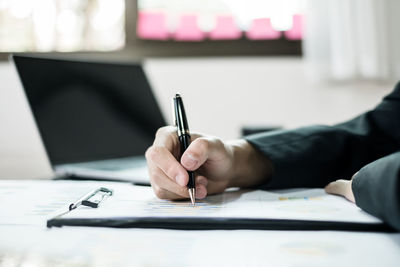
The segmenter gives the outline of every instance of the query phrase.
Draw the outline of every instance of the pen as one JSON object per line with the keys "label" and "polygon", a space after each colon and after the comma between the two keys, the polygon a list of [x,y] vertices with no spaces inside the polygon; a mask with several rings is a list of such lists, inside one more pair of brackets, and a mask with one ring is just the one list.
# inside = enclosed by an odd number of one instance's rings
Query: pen
{"label": "pen", "polygon": [[[180,95],[177,93],[173,99],[174,107],[174,116],[175,124],[177,128],[177,132],[181,148],[181,156],[185,151],[189,147],[191,139],[187,120],[182,99]],[[193,171],[188,171],[189,179],[187,186],[191,202],[194,207],[195,204],[195,176]]]}

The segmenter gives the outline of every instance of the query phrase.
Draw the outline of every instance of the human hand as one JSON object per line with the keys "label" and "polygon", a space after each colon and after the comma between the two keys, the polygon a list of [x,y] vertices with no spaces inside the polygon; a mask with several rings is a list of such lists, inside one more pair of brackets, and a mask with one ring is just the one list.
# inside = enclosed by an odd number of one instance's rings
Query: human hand
{"label": "human hand", "polygon": [[353,178],[358,174],[356,173],[352,176],[351,180],[345,180],[341,179],[330,183],[325,187],[325,191],[330,194],[333,194],[342,196],[355,204],[355,200],[354,195],[352,189],[352,184]]}
{"label": "human hand", "polygon": [[[222,192],[229,187],[243,187],[255,185],[264,175],[263,171],[269,165],[264,162],[251,146],[245,140],[240,140],[229,142],[223,142],[219,139],[214,137],[205,136],[198,134],[191,134],[191,143],[180,159],[180,145],[175,127],[168,126],[158,129],[153,145],[146,152],[146,156],[150,177],[152,187],[157,197],[164,199],[180,199],[189,197],[187,187],[189,176],[186,170],[195,171],[196,178],[196,198],[200,199],[204,198],[209,194],[213,194]],[[259,172],[257,175],[251,172]]]}

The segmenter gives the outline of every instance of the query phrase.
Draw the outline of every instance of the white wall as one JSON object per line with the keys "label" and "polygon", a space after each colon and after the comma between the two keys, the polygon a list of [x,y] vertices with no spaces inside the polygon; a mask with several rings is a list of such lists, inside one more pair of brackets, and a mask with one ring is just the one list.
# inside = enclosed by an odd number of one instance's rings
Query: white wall
{"label": "white wall", "polygon": [[346,120],[360,113],[373,107],[393,88],[394,82],[386,83],[378,83],[370,82],[346,84],[321,84],[313,83],[306,78],[304,65],[302,60],[298,58],[266,58],[178,59],[153,59],[146,62],[146,69],[164,112],[171,118],[170,99],[177,90],[183,94],[189,121],[192,131],[199,131],[227,138],[235,138],[239,136],[241,125],[281,125],[290,128],[311,124],[330,124]]}
{"label": "white wall", "polygon": [[[298,58],[262,58],[151,59],[145,62],[145,68],[166,118],[171,120],[171,97],[178,91],[183,95],[190,125],[192,131],[199,131],[222,137],[226,139],[239,137],[241,125],[282,125],[289,128],[310,124],[319,123],[329,124],[345,120],[375,106],[393,87],[394,83],[374,83],[332,84],[313,84],[305,78],[303,61]],[[24,97],[19,87],[18,79],[10,65],[3,62],[0,66],[0,178],[21,178],[44,177],[49,175],[48,165]]]}
{"label": "white wall", "polygon": [[0,67],[0,179],[27,178],[50,178],[52,173],[35,124],[28,104],[20,85],[18,76],[11,64],[1,64]]}

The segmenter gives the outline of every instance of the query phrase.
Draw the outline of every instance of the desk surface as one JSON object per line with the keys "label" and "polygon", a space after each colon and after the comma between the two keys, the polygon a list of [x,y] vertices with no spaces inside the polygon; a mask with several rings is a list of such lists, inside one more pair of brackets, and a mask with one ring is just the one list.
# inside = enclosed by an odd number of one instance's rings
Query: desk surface
{"label": "desk surface", "polygon": [[347,232],[332,232],[242,231],[186,231],[135,229],[75,228],[64,228],[47,230],[39,227],[15,226],[1,226],[0,231],[0,262],[19,262],[31,266],[49,266],[56,263],[62,266],[172,266],[294,266],[397,266],[400,261],[400,234],[353,233]]}
{"label": "desk surface", "polygon": [[397,266],[400,261],[400,233],[362,233],[334,231],[257,231],[251,230],[219,231],[189,231],[146,229],[121,229],[78,227],[45,228],[46,218],[55,210],[91,187],[108,184],[101,182],[74,182],[65,188],[63,195],[46,193],[51,200],[46,203],[45,198],[31,193],[27,185],[36,182],[21,181],[9,183],[0,181],[0,201],[3,205],[0,210],[5,210],[5,204],[16,208],[18,203],[12,204],[10,195],[18,190],[28,201],[6,218],[0,217],[0,266],[18,266],[22,265],[37,266],[185,266],[261,266],[267,265],[276,266],[355,266]]}

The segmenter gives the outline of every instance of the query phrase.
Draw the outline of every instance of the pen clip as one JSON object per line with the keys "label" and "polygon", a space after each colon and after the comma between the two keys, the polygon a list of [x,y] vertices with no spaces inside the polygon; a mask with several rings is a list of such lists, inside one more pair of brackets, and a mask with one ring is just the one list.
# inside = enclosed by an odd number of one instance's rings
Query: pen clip
{"label": "pen clip", "polygon": [[72,210],[82,205],[82,206],[86,206],[94,208],[98,208],[98,207],[104,199],[112,195],[113,191],[109,189],[102,187],[99,188],[91,191],[73,203],[72,202],[69,206],[69,210]]}

